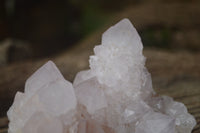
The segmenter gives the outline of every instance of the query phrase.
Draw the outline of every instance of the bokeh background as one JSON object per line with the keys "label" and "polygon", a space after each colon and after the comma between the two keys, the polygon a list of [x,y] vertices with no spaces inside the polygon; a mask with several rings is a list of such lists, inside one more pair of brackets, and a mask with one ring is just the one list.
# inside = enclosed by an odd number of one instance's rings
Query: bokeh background
{"label": "bokeh background", "polygon": [[[91,34],[95,31],[100,28],[113,19],[113,16],[118,17],[116,13],[124,12],[130,14],[128,10],[134,6],[145,4],[158,4],[157,7],[159,7],[159,3],[165,4],[174,3],[188,4],[195,3],[195,0],[122,0],[88,0],[84,1],[74,0],[23,0],[0,0],[0,47],[7,47],[3,48],[9,52],[2,51],[0,56],[1,56],[0,64],[2,65],[25,60],[51,56],[61,52],[61,51],[74,45],[82,39]],[[159,24],[159,19],[155,19],[154,22],[147,27],[142,28],[142,26],[145,20],[139,24],[141,28],[138,29],[141,35],[145,45],[165,48],[174,47],[179,47],[176,45],[182,45],[181,48],[183,47],[193,51],[199,50],[199,39],[198,33],[192,33],[192,39],[186,37],[191,40],[185,40],[179,44],[173,44],[180,40],[186,36],[181,34],[189,34],[191,33],[186,33],[187,31],[183,25],[169,25],[168,20],[163,24]],[[179,21],[179,18],[184,12],[176,12],[176,9],[167,9],[170,10],[174,10],[172,15],[177,18],[165,18],[168,19],[174,19],[173,22]],[[144,9],[139,9],[142,11],[137,11],[139,16],[141,14],[143,18],[148,17],[155,17],[153,13],[149,14],[148,12],[144,13]],[[193,21],[199,21],[199,16],[195,16],[195,14],[188,14],[183,23],[187,23],[188,19],[193,16],[197,19]],[[156,11],[164,13],[160,17],[164,18],[167,12],[166,9],[159,9]],[[197,28],[197,22],[191,23],[189,28]],[[185,12],[192,12],[187,10],[196,10],[191,8],[189,9],[180,9],[182,10],[186,10]],[[179,32],[180,30],[184,30],[184,32],[185,33]],[[2,45],[10,45],[8,47]],[[135,19],[138,19],[137,15]],[[3,55],[4,52],[7,55]],[[147,11],[151,9],[146,9]]]}
{"label": "bokeh background", "polygon": [[[85,1],[76,0],[0,0],[0,133],[7,133],[7,125],[8,121],[6,117],[6,113],[13,100],[16,91],[23,91],[25,81],[33,72],[48,60],[51,59],[56,63],[66,79],[72,81],[76,73],[81,70],[88,68],[87,58],[92,52],[92,48],[96,45],[100,44],[101,35],[107,28],[116,23],[123,18],[129,18],[136,28],[141,36],[144,46],[144,53],[147,58],[147,66],[152,75],[154,87],[158,93],[169,95],[179,101],[184,102],[191,112],[200,124],[200,32],[200,4],[199,0],[83,0]],[[200,127],[198,125],[193,132],[197,133],[200,132]]]}

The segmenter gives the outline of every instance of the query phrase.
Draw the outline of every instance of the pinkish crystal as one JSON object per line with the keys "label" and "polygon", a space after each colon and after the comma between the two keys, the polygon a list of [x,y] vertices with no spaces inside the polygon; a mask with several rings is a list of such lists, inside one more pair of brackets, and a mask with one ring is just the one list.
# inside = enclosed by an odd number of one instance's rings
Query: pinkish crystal
{"label": "pinkish crystal", "polygon": [[142,53],[143,47],[141,40],[136,30],[128,19],[124,19],[107,30],[103,35],[102,40],[102,44],[95,47],[93,56],[90,56],[90,69],[78,73],[74,81],[73,85],[69,82],[65,80],[53,62],[48,62],[38,70],[26,81],[25,92],[17,92],[13,105],[10,108],[8,112],[8,117],[10,121],[8,133],[190,133],[196,124],[194,117],[188,113],[187,109],[183,103],[175,102],[172,98],[165,96],[159,96],[155,97],[155,93],[152,86],[151,76],[145,67],[145,58]]}

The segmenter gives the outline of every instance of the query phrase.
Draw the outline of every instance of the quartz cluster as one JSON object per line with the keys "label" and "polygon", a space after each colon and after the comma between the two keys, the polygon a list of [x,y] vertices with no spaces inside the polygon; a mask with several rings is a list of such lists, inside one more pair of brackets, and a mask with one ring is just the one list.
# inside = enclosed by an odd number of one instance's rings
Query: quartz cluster
{"label": "quartz cluster", "polygon": [[182,103],[176,102],[171,98],[166,96],[157,96],[152,87],[151,75],[147,70],[145,66],[145,58],[142,53],[143,47],[141,40],[136,30],[128,19],[124,19],[107,30],[102,37],[102,44],[95,47],[93,56],[90,56],[90,69],[78,73],[75,78],[73,84],[66,80],[63,77],[53,62],[49,61],[32,75],[26,82],[25,87],[25,93],[17,92],[13,103],[8,112],[8,117],[10,121],[9,126],[9,133],[190,133],[196,124],[194,117],[188,113],[187,109]]}

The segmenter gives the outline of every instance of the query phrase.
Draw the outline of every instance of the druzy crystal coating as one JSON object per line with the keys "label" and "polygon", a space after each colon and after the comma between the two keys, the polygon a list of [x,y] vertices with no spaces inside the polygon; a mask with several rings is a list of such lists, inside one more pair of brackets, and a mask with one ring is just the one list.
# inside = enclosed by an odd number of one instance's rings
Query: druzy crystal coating
{"label": "druzy crystal coating", "polygon": [[79,72],[75,78],[73,84],[66,80],[64,78],[53,62],[49,61],[32,75],[26,82],[25,87],[25,93],[17,92],[14,101],[7,114],[10,121],[9,126],[9,133],[190,133],[196,124],[194,117],[188,113],[187,109],[184,104],[175,101],[171,98],[166,96],[158,96],[152,88],[152,83],[151,76],[145,66],[145,58],[142,53],[143,47],[140,37],[136,30],[128,19],[124,19],[107,30],[103,35],[101,45],[96,46],[94,49],[94,55],[90,56],[89,62],[90,64],[90,69]]}

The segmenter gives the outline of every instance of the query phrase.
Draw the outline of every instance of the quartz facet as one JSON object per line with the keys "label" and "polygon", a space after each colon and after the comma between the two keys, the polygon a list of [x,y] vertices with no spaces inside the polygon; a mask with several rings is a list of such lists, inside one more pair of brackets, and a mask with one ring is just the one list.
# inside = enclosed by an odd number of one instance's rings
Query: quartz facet
{"label": "quartz facet", "polygon": [[158,96],[153,89],[152,84],[151,76],[145,66],[145,58],[142,53],[143,47],[140,37],[134,27],[128,19],[124,19],[107,30],[103,35],[101,45],[95,46],[94,51],[94,55],[90,56],[90,69],[79,72],[76,76],[73,84],[68,81],[66,81],[53,62],[49,61],[32,75],[26,82],[25,87],[25,93],[17,92],[14,101],[7,114],[10,121],[9,126],[9,133],[190,133],[196,124],[194,117],[188,113],[187,109],[184,104],[175,101],[171,98],[166,96]]}

